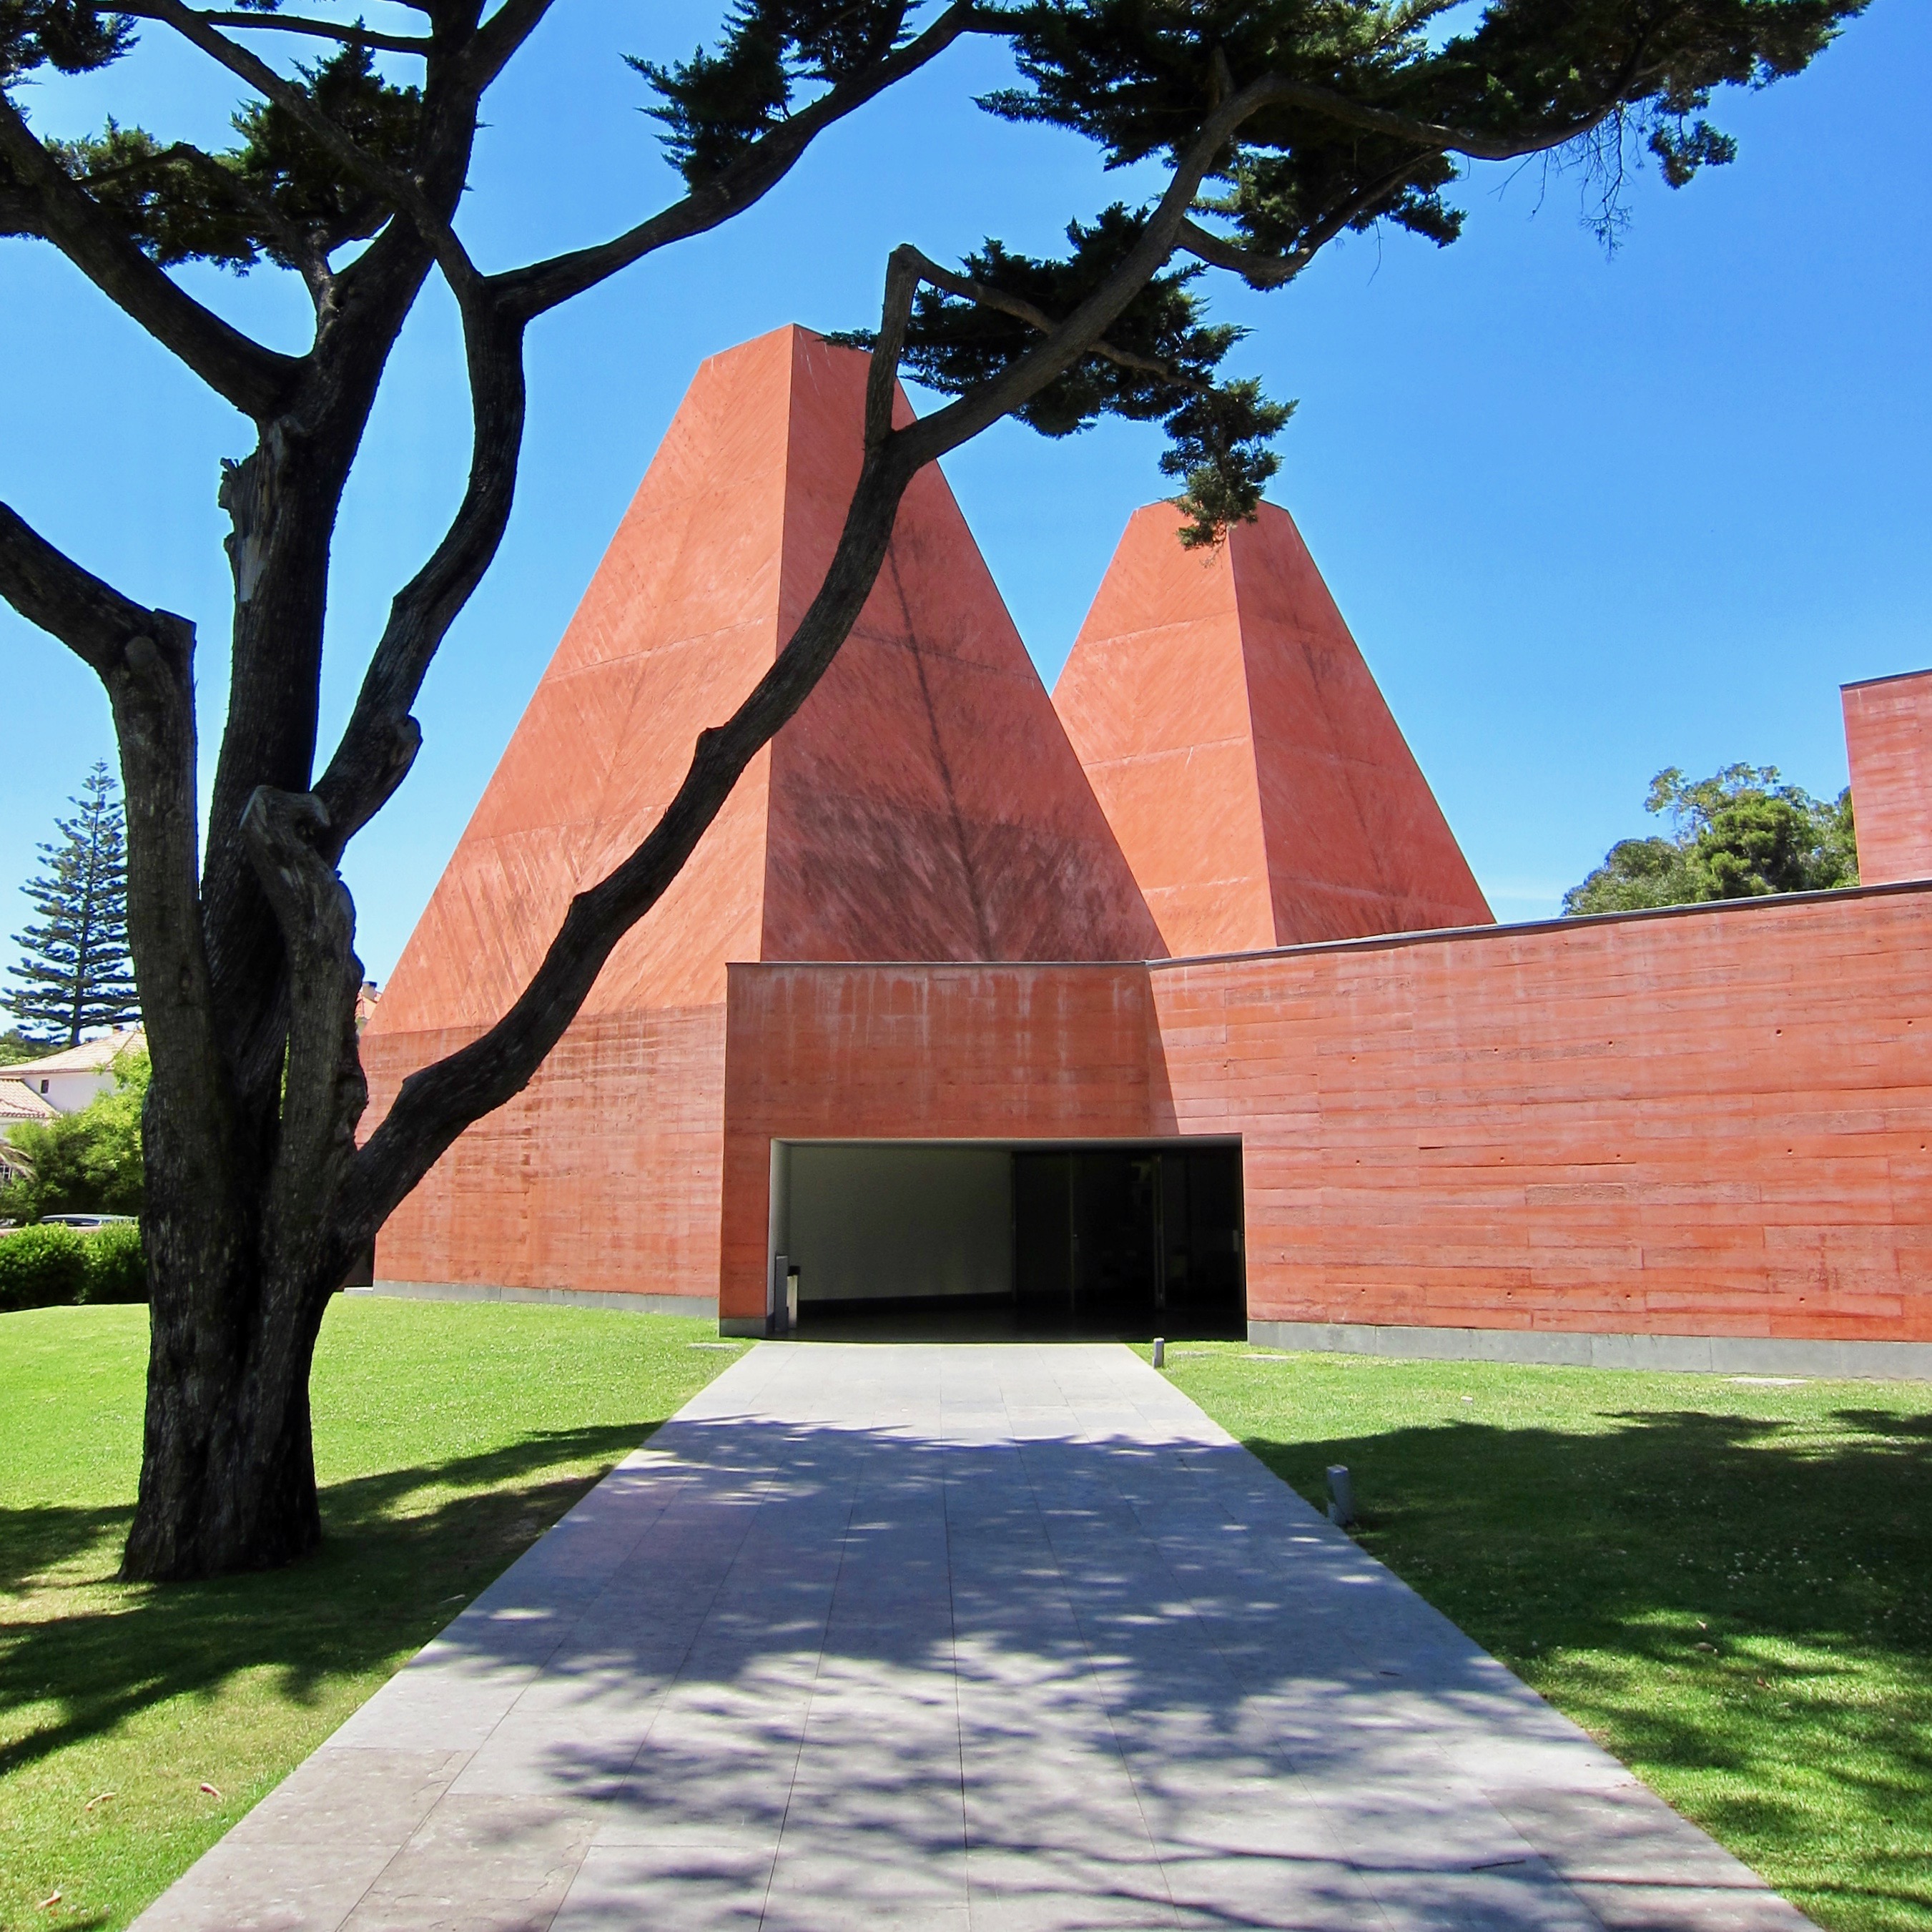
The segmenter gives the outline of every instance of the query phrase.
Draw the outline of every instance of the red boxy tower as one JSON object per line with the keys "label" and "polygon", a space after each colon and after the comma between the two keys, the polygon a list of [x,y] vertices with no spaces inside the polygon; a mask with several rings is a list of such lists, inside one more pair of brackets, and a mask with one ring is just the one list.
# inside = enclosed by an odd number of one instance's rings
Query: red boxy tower
{"label": "red boxy tower", "polygon": [[1932,874],[1932,671],[1919,671],[1846,685],[1841,695],[1851,783],[1855,801],[1859,874],[1863,884],[1874,885],[1922,879]]}
{"label": "red boxy tower", "polygon": [[1183,548],[1176,508],[1157,503],[1136,512],[1122,538],[1054,694],[1057,708],[1174,957],[1493,922],[1487,902],[1290,516],[1272,504],[1213,547]]}
{"label": "red boxy tower", "polygon": [[[726,966],[728,961],[1144,959],[1162,950],[1157,930],[941,473],[931,467],[908,490],[876,590],[820,688],[748,772],[663,901],[615,952],[575,1023],[523,1096],[469,1130],[393,1216],[378,1242],[377,1278],[435,1285],[716,1298],[718,1281]],[[698,731],[728,716],[771,662],[823,580],[858,474],[867,357],[790,326],[706,362],[698,374],[401,959],[363,1042],[374,1125],[408,1072],[478,1035],[508,1006],[541,958],[574,892],[606,874],[645,835],[681,779]]]}

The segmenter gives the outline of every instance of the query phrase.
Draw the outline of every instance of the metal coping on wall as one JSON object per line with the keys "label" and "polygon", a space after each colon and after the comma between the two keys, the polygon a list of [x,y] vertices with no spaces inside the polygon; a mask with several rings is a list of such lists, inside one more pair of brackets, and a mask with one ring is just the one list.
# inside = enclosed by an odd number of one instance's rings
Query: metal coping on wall
{"label": "metal coping on wall", "polygon": [[1858,690],[1891,683],[1911,680],[1932,676],[1932,668],[1895,673],[1868,679],[1848,682],[1840,686],[1841,692]]}

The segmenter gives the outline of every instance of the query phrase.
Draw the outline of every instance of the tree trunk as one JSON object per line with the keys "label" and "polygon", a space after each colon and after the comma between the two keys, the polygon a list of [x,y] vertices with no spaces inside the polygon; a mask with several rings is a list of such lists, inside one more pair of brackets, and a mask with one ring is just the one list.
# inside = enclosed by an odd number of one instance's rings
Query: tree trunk
{"label": "tree trunk", "polygon": [[279,1103],[260,1136],[240,1128],[227,1134],[218,1168],[207,1120],[169,1083],[152,1083],[143,1123],[148,1180],[151,1346],[143,1463],[136,1514],[124,1558],[123,1576],[177,1579],[284,1564],[314,1548],[320,1534],[308,1386],[314,1346],[327,1300],[344,1275],[347,1256],[332,1210],[355,1151],[354,1132],[366,1099],[353,1022],[362,968],[352,950],[352,910],[334,868],[314,849],[328,828],[314,801],[262,790],[244,815],[260,884],[289,938],[289,1017]]}
{"label": "tree trunk", "polygon": [[[278,1566],[311,1552],[321,1535],[308,1391],[310,1368],[323,1298],[302,1283],[249,1278],[248,1257],[224,1241],[190,1241],[151,1263],[151,1339],[143,1459],[136,1511],[121,1571],[127,1580],[180,1580]],[[224,1323],[212,1318],[210,1303],[248,1312]]]}

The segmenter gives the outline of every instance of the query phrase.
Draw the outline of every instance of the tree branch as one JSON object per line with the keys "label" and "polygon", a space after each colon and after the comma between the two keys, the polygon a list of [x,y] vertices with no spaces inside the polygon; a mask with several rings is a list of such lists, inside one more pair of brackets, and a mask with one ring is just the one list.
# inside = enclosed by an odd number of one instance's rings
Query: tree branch
{"label": "tree branch", "polygon": [[118,667],[132,642],[152,634],[158,622],[178,624],[187,621],[144,608],[86,570],[32,529],[9,506],[0,502],[0,593],[21,616],[60,640],[104,679]]}
{"label": "tree branch", "polygon": [[1268,76],[1243,91],[1244,95],[1260,89],[1266,91],[1256,109],[1273,106],[1299,108],[1352,127],[1404,140],[1421,149],[1459,154],[1475,160],[1506,160],[1546,151],[1588,134],[1615,110],[1640,55],[1641,43],[1622,71],[1610,97],[1600,108],[1571,122],[1540,124],[1510,135],[1491,134],[1438,123],[1354,100],[1346,95],[1279,76]]}
{"label": "tree branch", "polygon": [[[1033,303],[946,270],[914,248],[898,251],[910,255],[916,261],[918,278],[960,298],[1014,317],[1049,337],[1061,324]],[[1130,370],[1149,374],[1168,384],[1201,394],[1213,394],[1213,386],[1179,371],[1156,358],[1118,348],[1102,339],[1086,352]]]}
{"label": "tree branch", "polygon": [[[434,44],[429,37],[390,34],[359,26],[344,27],[301,16],[225,10],[199,10],[195,17],[212,26],[284,32],[328,39],[345,45],[363,46],[406,55],[427,56]],[[137,17],[173,23],[145,0],[129,0],[116,10]]]}
{"label": "tree branch", "polygon": [[[208,969],[194,880],[196,854],[194,626],[184,617],[142,608],[72,561],[0,502],[0,593],[26,619],[65,644],[102,679],[112,707],[125,790],[128,869],[128,915],[139,989],[158,1075],[194,1094],[214,1139],[225,1138],[232,1120],[232,1101],[210,1021]],[[185,1211],[207,1213],[232,1175],[220,1161],[196,1160],[196,1193]]]}
{"label": "tree branch", "polygon": [[478,97],[494,82],[548,13],[554,0],[508,0],[477,29],[460,57],[464,86]]}
{"label": "tree branch", "polygon": [[[921,462],[910,453],[904,430],[871,436],[881,416],[890,424],[894,379],[886,362],[883,410],[877,406],[880,383],[868,374],[868,445],[860,476],[826,575],[796,628],[749,694],[724,724],[703,730],[680,789],[644,841],[602,882],[575,896],[542,963],[511,1010],[478,1040],[406,1079],[386,1117],[360,1151],[340,1198],[336,1224],[346,1250],[371,1240],[387,1216],[469,1124],[503,1104],[526,1085],[578,1011],[612,950],[662,897],[713,820],[747,764],[808,698],[869,597],[890,544],[899,502]],[[901,252],[890,264],[880,334],[882,343],[902,341],[916,275]]]}
{"label": "tree branch", "polygon": [[[725,724],[700,733],[688,772],[672,801],[644,842],[604,880],[575,896],[542,962],[509,1011],[476,1041],[406,1079],[386,1118],[362,1150],[343,1194],[338,1222],[348,1246],[366,1240],[468,1124],[506,1102],[526,1085],[580,1008],[610,951],[663,896],[752,759],[805,702],[858,618],[883,564],[904,490],[920,468],[1042,388],[1086,352],[1172,251],[1174,234],[1214,155],[1256,102],[1252,89],[1214,115],[1189,152],[1140,242],[1105,284],[1037,347],[980,392],[1003,399],[989,414],[970,398],[898,430],[889,428],[895,364],[877,352],[867,385],[865,462],[834,555],[818,592],[772,666]],[[893,350],[902,340],[921,256],[902,248],[889,262],[879,342]]]}
{"label": "tree branch", "polygon": [[496,554],[510,513],[517,477],[526,403],[522,324],[481,303],[463,308],[472,410],[472,456],[465,495],[445,536],[425,565],[397,596],[338,749],[315,789],[326,811],[330,826],[326,848],[332,862],[388,800],[406,776],[421,742],[420,728],[410,713],[436,651]]}
{"label": "tree branch", "polygon": [[908,245],[895,249],[889,258],[879,334],[868,364],[865,404],[864,446],[868,452],[885,447],[893,434],[893,416],[897,392],[897,371],[925,259],[916,249]]}
{"label": "tree branch", "polygon": [[184,293],[55,161],[10,100],[0,94],[0,155],[32,197],[40,217],[40,231],[130,317],[232,406],[260,423],[283,408],[301,374],[303,363],[254,340]]}
{"label": "tree branch", "polygon": [[916,454],[915,467],[939,458],[1024,404],[1085,355],[1095,352],[1107,329],[1172,255],[1181,226],[1209,168],[1245,120],[1270,104],[1270,82],[1264,80],[1239,91],[1211,112],[1175,167],[1168,185],[1136,244],[1101,285],[1036,345],[996,378],[898,434]]}
{"label": "tree branch", "polygon": [[433,253],[459,301],[466,299],[482,280],[448,221],[431,203],[418,182],[371,156],[318,106],[306,91],[283,78],[258,56],[206,24],[208,16],[196,13],[176,0],[145,0],[148,17],[168,25],[298,122],[344,166],[384,198],[394,211],[408,220]]}
{"label": "tree branch", "polygon": [[1178,246],[1206,262],[1239,274],[1252,288],[1264,289],[1279,286],[1292,279],[1306,261],[1306,251],[1301,249],[1279,257],[1256,254],[1202,227],[1190,218],[1182,223],[1178,237]]}
{"label": "tree branch", "polygon": [[589,290],[657,249],[710,230],[753,205],[783,178],[818,134],[934,59],[964,32],[978,31],[973,0],[958,0],[910,43],[887,54],[861,74],[840,83],[752,144],[742,155],[710,182],[633,229],[609,241],[491,277],[491,285],[517,313],[530,319]]}
{"label": "tree branch", "polygon": [[1422,156],[1415,156],[1357,193],[1335,212],[1309,230],[1297,247],[1278,257],[1256,254],[1200,226],[1191,219],[1183,221],[1178,238],[1179,248],[1207,262],[1240,274],[1252,287],[1263,289],[1281,286],[1300,273],[1328,243],[1401,188]]}
{"label": "tree branch", "polygon": [[904,454],[902,431],[868,454],[830,571],[796,632],[750,694],[725,723],[700,733],[687,774],[673,800],[644,842],[604,880],[576,896],[538,971],[508,1012],[475,1042],[407,1078],[386,1118],[359,1153],[338,1212],[346,1246],[372,1238],[383,1220],[469,1124],[505,1103],[526,1085],[579,1010],[613,949],[662,897],[716,816],[747,764],[808,697],[869,596],[890,542],[898,505],[915,470]]}

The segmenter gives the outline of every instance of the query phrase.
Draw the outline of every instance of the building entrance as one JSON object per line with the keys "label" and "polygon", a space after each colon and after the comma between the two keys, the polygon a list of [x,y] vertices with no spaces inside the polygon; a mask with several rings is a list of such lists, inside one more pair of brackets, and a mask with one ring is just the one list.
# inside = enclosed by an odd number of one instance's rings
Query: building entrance
{"label": "building entrance", "polygon": [[1015,1307],[1022,1326],[1098,1324],[1172,1335],[1246,1333],[1239,1148],[1163,1148],[1014,1153]]}
{"label": "building entrance", "polygon": [[1025,1145],[794,1143],[774,1148],[772,1236],[775,1310],[784,1309],[784,1272],[796,1275],[796,1333],[802,1339],[876,1336],[1240,1336],[1246,1332],[1240,1153],[1238,1142]]}

